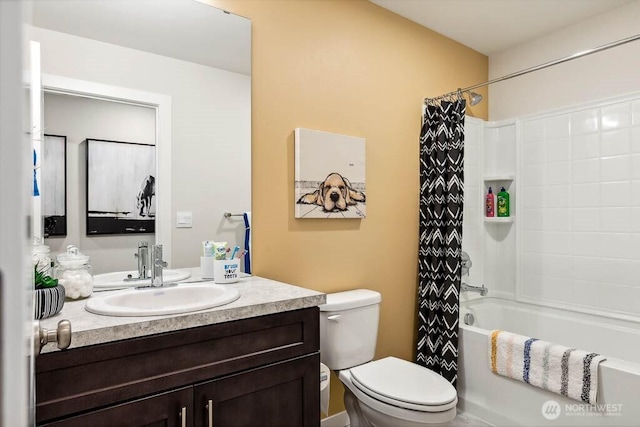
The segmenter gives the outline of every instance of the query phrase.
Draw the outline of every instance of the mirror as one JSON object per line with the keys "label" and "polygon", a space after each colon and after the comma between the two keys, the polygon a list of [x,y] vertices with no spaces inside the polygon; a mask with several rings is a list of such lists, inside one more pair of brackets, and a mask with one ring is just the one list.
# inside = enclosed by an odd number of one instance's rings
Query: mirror
{"label": "mirror", "polygon": [[[227,241],[230,246],[245,247],[245,223],[242,214],[251,211],[251,21],[194,0],[95,0],[83,2],[64,0],[33,1],[33,25],[28,36],[41,45],[44,98],[44,133],[67,136],[67,237],[51,237],[44,240],[54,254],[63,252],[68,244],[76,244],[89,256],[95,273],[136,269],[135,253],[139,241],[163,244],[165,257],[173,269],[198,266],[203,240]],[[87,193],[86,139],[156,145],[155,195],[151,199],[155,204],[155,234],[86,235]],[[225,217],[226,211],[240,216]]]}

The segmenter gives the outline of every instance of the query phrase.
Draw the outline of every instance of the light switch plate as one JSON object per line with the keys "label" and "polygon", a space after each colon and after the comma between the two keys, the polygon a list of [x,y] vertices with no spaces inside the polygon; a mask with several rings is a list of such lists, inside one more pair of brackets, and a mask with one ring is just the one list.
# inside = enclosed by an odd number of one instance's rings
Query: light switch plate
{"label": "light switch plate", "polygon": [[179,228],[192,228],[193,224],[193,213],[189,211],[178,211],[176,214],[176,227]]}

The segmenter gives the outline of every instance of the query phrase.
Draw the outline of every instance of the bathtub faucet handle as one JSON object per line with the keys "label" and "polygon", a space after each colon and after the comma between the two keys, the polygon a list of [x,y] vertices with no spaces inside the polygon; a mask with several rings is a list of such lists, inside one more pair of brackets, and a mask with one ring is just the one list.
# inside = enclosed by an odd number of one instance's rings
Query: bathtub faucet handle
{"label": "bathtub faucet handle", "polygon": [[469,275],[469,271],[472,266],[472,262],[470,257],[467,252],[463,251],[462,251],[461,255],[461,259],[462,275],[464,276]]}

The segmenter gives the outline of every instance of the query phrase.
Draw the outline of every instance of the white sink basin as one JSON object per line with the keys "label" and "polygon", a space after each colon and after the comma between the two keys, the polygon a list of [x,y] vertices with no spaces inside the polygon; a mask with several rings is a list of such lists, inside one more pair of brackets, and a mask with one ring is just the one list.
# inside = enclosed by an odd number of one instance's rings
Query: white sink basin
{"label": "white sink basin", "polygon": [[112,316],[148,316],[184,313],[207,309],[231,303],[240,297],[239,291],[231,286],[216,285],[211,282],[202,282],[195,284],[180,284],[168,287],[141,289],[131,289],[108,293],[102,295],[89,298],[86,305],[86,310],[96,314]]}
{"label": "white sink basin", "polygon": [[[122,289],[150,285],[151,281],[150,279],[126,281],[127,276],[138,277],[138,271],[121,271],[117,272],[95,275],[94,278],[94,291],[109,290]],[[163,281],[165,284],[178,282],[189,278],[192,275],[187,271],[181,270],[163,269]]]}

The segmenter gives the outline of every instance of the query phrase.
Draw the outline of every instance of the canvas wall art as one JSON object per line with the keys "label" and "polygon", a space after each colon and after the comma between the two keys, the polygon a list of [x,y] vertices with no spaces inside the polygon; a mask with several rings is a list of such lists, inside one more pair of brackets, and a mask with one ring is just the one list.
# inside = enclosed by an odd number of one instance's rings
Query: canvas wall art
{"label": "canvas wall art", "polygon": [[365,138],[356,137],[296,127],[294,136],[295,142],[295,218],[366,218],[365,154]]}
{"label": "canvas wall art", "polygon": [[41,184],[40,193],[42,200],[42,214],[44,218],[44,237],[55,237],[66,236],[67,232],[66,201],[66,136],[54,135],[49,135],[45,134],[42,146],[41,179]]}
{"label": "canvas wall art", "polygon": [[87,139],[87,235],[112,234],[155,233],[156,199],[155,195],[156,153],[154,145],[92,139]]}

